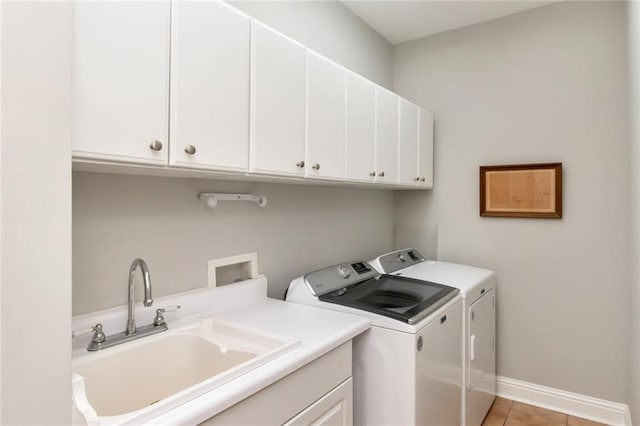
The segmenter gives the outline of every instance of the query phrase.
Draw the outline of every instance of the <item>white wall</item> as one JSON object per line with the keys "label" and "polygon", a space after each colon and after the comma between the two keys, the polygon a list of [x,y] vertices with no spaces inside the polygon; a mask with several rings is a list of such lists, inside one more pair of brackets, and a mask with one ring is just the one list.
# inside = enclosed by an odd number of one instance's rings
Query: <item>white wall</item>
{"label": "white wall", "polygon": [[[629,248],[630,240],[626,28],[625,4],[621,2],[563,2],[512,16],[400,45],[395,49],[394,86],[399,93],[434,112],[436,118],[435,143],[435,188],[431,194],[397,194],[398,245],[420,243],[441,259],[484,266],[498,272],[497,350],[499,375],[619,402],[627,402],[629,351]],[[543,162],[563,161],[564,175],[564,216],[562,220],[480,218],[478,211],[478,167],[482,165]]]}
{"label": "white wall", "polygon": [[[258,252],[259,272],[268,276],[270,297],[282,298],[287,285],[295,277],[316,269],[356,258],[368,259],[393,248],[393,193],[389,191],[330,187],[221,181],[201,179],[184,179],[80,173],[73,173],[73,293],[74,315],[108,307],[126,304],[128,267],[134,258],[141,257],[146,260],[151,272],[154,297],[207,286],[207,260],[249,252]],[[211,210],[197,199],[200,192],[250,193],[267,196],[269,202],[265,208],[246,202],[220,202],[215,209]]]}
{"label": "white wall", "polygon": [[629,2],[629,22],[630,86],[631,150],[631,215],[633,219],[631,224],[632,248],[629,259],[632,273],[630,307],[632,313],[629,339],[631,347],[629,372],[630,382],[629,401],[632,417],[637,422],[640,418],[640,317],[636,314],[640,308],[640,259],[640,210],[640,60],[640,1]]}
{"label": "white wall", "polygon": [[[2,55],[0,55],[0,178],[2,175],[2,139],[3,141],[2,132],[2,98],[3,91],[2,88]],[[2,352],[3,345],[2,332],[2,282],[0,278],[0,355]],[[2,190],[1,177],[0,180],[0,233],[2,226]],[[2,263],[3,259],[2,254],[2,246],[3,244],[1,236],[0,239],[0,277],[2,277]],[[1,355],[0,356],[0,391],[2,388],[2,364]],[[2,14],[3,6],[0,2],[0,24],[2,21]],[[0,398],[0,421],[2,418],[2,398]],[[2,46],[2,32],[0,27],[0,46]]]}
{"label": "white wall", "polygon": [[70,88],[71,2],[2,2],[2,48],[1,187],[2,305],[0,309],[2,330],[1,379],[2,424],[70,424],[70,382],[71,242],[71,220],[70,114],[69,95]]}
{"label": "white wall", "polygon": [[231,3],[237,8],[318,52],[373,81],[389,89],[392,84],[392,45],[341,3],[337,1],[236,1]]}

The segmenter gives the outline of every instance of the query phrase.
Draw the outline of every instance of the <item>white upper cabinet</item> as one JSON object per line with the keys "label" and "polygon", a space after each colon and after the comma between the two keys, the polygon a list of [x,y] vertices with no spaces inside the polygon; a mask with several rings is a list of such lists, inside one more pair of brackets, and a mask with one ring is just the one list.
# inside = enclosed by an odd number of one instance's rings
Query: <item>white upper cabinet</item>
{"label": "white upper cabinet", "polygon": [[168,148],[170,5],[168,1],[140,2],[100,2],[82,1],[74,3],[73,49],[74,53],[72,77],[72,147],[74,157],[79,158],[166,165]]}
{"label": "white upper cabinet", "polygon": [[418,175],[420,179],[418,183],[419,187],[428,188],[433,188],[433,166],[434,144],[434,122],[433,115],[426,110],[420,109],[419,114],[419,134],[418,157],[419,161],[418,166]]}
{"label": "white upper cabinet", "polygon": [[376,182],[392,184],[397,183],[398,141],[398,96],[380,87],[376,87]]}
{"label": "white upper cabinet", "polygon": [[250,170],[254,172],[283,175],[303,176],[306,164],[304,151],[305,139],[305,47],[283,36],[258,22],[253,20],[251,76],[252,81],[251,106],[251,153]]}
{"label": "white upper cabinet", "polygon": [[416,186],[419,181],[418,172],[418,107],[410,102],[400,98],[399,101],[399,132],[398,155],[398,184],[405,185]]}
{"label": "white upper cabinet", "polygon": [[352,72],[346,72],[347,99],[346,106],[346,178],[351,181],[373,182],[376,174],[375,165],[375,85],[369,81]]}
{"label": "white upper cabinet", "polygon": [[345,73],[344,69],[312,52],[307,52],[307,111],[306,176],[311,178],[338,179],[343,179],[345,174]]}
{"label": "white upper cabinet", "polygon": [[171,85],[170,165],[188,167],[247,172],[249,156],[249,104],[250,62],[250,37],[251,19],[216,1],[185,2],[173,2],[172,20]]}
{"label": "white upper cabinet", "polygon": [[234,173],[241,175],[271,175],[285,179],[302,178],[427,189],[433,187],[433,116],[428,112],[240,12],[220,0],[192,1],[105,1],[79,1],[74,3],[72,86],[72,148],[74,161],[89,163],[127,163]]}

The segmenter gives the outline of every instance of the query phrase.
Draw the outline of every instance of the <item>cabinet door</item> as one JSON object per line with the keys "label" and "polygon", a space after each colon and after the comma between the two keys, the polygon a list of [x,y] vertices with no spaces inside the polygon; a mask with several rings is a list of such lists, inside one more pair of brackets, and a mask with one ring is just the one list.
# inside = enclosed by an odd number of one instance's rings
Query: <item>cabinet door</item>
{"label": "cabinet door", "polygon": [[78,158],[157,164],[166,164],[168,147],[170,3],[166,1],[148,2],[88,2],[75,2],[73,43],[74,55],[72,81],[72,141],[73,155]]}
{"label": "cabinet door", "polygon": [[307,115],[306,176],[312,178],[344,179],[345,171],[345,73],[344,69],[308,50],[307,55]]}
{"label": "cabinet door", "polygon": [[418,157],[419,161],[418,166],[419,186],[426,188],[433,188],[433,169],[434,139],[434,123],[433,116],[430,112],[420,109],[419,118],[419,134]]}
{"label": "cabinet door", "polygon": [[376,174],[375,167],[375,84],[351,72],[347,72],[346,81],[347,96],[346,113],[346,179],[352,181],[373,182]]}
{"label": "cabinet door", "polygon": [[398,154],[398,183],[402,185],[415,186],[419,182],[418,171],[418,107],[403,99],[399,99],[399,131]]}
{"label": "cabinet door", "polygon": [[340,426],[353,425],[353,415],[352,410],[353,400],[352,379],[350,378],[331,391],[290,420],[283,424],[286,426],[305,426],[310,425],[319,426],[323,425]]}
{"label": "cabinet door", "polygon": [[188,167],[238,171],[248,171],[249,148],[250,19],[218,1],[201,2],[173,2],[172,24],[171,105],[170,164]]}
{"label": "cabinet door", "polygon": [[252,81],[251,106],[252,110],[251,121],[251,171],[270,174],[303,176],[304,172],[305,108],[305,47],[253,20],[251,77]]}
{"label": "cabinet door", "polygon": [[392,93],[376,86],[376,182],[391,183],[397,183],[398,125],[398,97]]}

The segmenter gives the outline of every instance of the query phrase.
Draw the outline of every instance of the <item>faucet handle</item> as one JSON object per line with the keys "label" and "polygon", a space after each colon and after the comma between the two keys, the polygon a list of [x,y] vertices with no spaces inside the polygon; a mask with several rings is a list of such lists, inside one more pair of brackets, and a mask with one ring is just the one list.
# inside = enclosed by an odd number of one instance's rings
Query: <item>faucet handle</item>
{"label": "faucet handle", "polygon": [[176,311],[181,308],[181,305],[174,305],[164,308],[160,308],[156,310],[156,316],[153,322],[154,326],[159,326],[165,324],[165,320],[163,314],[166,312],[172,312]]}
{"label": "faucet handle", "polygon": [[101,323],[97,323],[96,325],[91,328],[94,332],[93,336],[91,341],[94,343],[101,343],[105,342],[106,338],[105,334],[103,331],[103,327]]}

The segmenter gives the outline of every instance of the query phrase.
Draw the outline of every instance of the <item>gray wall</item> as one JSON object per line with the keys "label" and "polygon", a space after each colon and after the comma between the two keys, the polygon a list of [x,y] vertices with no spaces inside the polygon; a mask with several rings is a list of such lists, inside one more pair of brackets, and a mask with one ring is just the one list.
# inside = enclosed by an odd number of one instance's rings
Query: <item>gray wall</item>
{"label": "gray wall", "polygon": [[391,88],[392,82],[392,45],[385,39],[338,1],[237,1],[230,4],[279,31],[384,87]]}
{"label": "gray wall", "polygon": [[2,43],[1,95],[1,207],[0,257],[2,302],[0,306],[0,367],[2,372],[0,390],[1,415],[0,424],[71,424],[71,366],[71,221],[70,106],[71,32],[72,3],[68,2],[4,2],[0,5],[2,18],[0,23]]}
{"label": "gray wall", "polygon": [[[565,2],[397,46],[395,51],[394,82],[396,91],[435,113],[436,121],[435,191],[427,194],[397,194],[398,245],[420,243],[441,259],[484,266],[498,272],[497,350],[499,375],[620,402],[627,402],[629,351],[629,232],[630,220],[627,104],[626,7],[623,2]],[[564,169],[564,216],[562,220],[480,218],[478,212],[478,166],[482,165],[561,161]]]}
{"label": "gray wall", "polygon": [[631,124],[631,186],[632,248],[630,255],[631,270],[632,274],[631,287],[630,308],[632,313],[629,339],[631,347],[629,368],[630,376],[629,402],[632,418],[637,422],[640,418],[640,317],[637,313],[640,308],[640,260],[640,130],[640,1],[629,2],[630,68],[630,80],[631,86],[630,90],[631,106],[630,110]]}
{"label": "gray wall", "polygon": [[[207,259],[252,252],[258,252],[259,272],[268,276],[270,296],[281,298],[289,282],[295,277],[312,270],[355,258],[368,259],[393,248],[393,228],[394,216],[393,193],[389,191],[332,187],[232,182],[201,179],[183,179],[83,173],[73,173],[73,308],[76,315],[126,303],[128,267],[135,257],[141,257],[147,261],[152,277],[154,297],[207,286]],[[250,193],[267,196],[269,202],[265,208],[246,202],[220,202],[215,209],[210,209],[197,199],[200,192]]]}

